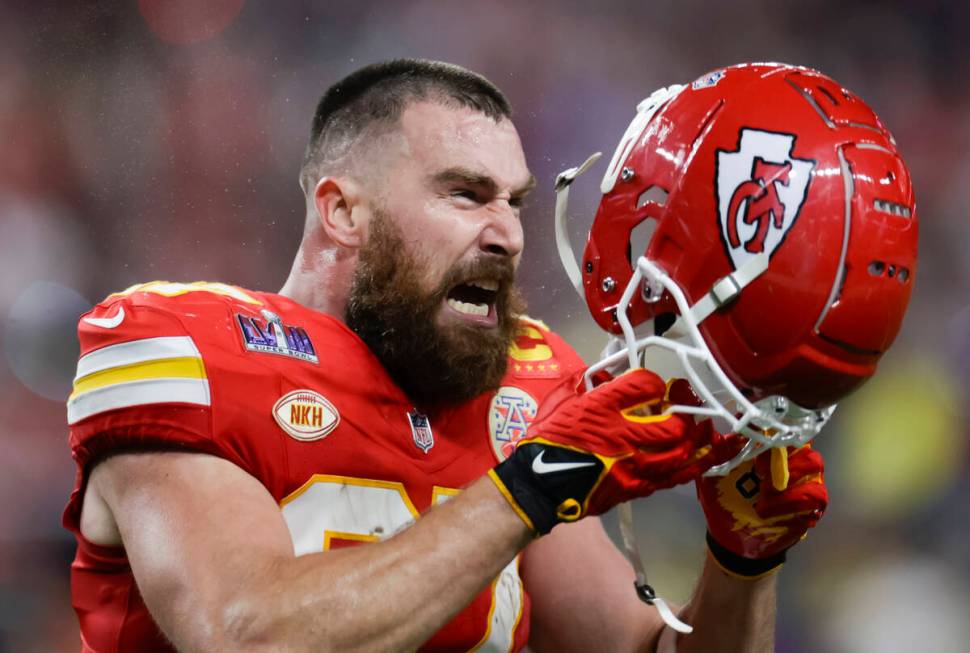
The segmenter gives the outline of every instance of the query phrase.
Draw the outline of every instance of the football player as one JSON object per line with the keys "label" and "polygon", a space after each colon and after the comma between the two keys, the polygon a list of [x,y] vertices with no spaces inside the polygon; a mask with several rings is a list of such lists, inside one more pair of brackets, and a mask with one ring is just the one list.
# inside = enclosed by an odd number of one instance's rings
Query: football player
{"label": "football player", "polygon": [[[278,295],[216,283],[147,283],[110,296],[80,320],[81,357],[67,412],[78,478],[64,517],[79,543],[72,574],[73,603],[80,619],[84,651],[249,650],[522,650],[640,650],[656,646],[664,626],[659,613],[639,600],[629,586],[634,574],[594,517],[618,503],[697,478],[713,466],[733,468],[728,476],[698,482],[712,552],[694,597],[681,613],[695,626],[693,634],[665,644],[684,651],[771,650],[773,637],[774,571],[826,506],[820,459],[808,448],[758,456],[680,406],[706,406],[684,382],[667,381],[635,364],[624,374],[612,363],[591,383],[578,356],[542,323],[525,318],[513,282],[523,243],[519,214],[523,198],[533,185],[505,97],[481,76],[445,63],[400,60],[363,68],[330,88],[318,106],[301,175],[308,208],[304,235],[289,278]],[[771,277],[773,260],[764,275],[714,309],[726,314]],[[785,395],[785,377],[765,391]],[[751,237],[739,221],[739,239]]]}

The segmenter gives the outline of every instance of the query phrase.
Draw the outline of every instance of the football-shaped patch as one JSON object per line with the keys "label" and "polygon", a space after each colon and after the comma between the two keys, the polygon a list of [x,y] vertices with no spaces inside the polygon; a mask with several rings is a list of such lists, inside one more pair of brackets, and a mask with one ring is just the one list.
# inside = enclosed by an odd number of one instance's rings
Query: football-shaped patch
{"label": "football-shaped patch", "polygon": [[339,423],[339,414],[334,406],[320,394],[311,390],[302,389],[290,392],[279,399],[273,407],[273,417],[282,429],[295,439],[302,441],[312,441],[322,439],[336,428]]}

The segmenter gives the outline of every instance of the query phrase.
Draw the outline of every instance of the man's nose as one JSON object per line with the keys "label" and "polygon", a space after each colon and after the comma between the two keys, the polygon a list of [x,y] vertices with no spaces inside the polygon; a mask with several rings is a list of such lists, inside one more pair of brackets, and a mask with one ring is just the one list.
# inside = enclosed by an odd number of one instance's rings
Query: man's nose
{"label": "man's nose", "polygon": [[515,257],[521,253],[523,246],[523,230],[517,211],[511,207],[507,201],[500,199],[488,213],[488,220],[482,230],[480,237],[480,247],[483,251],[494,254]]}

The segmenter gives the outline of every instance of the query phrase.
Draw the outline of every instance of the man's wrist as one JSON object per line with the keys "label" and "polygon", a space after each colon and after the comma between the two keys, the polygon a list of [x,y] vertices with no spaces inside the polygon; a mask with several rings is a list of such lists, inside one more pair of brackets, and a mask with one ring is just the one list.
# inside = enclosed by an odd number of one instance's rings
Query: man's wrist
{"label": "man's wrist", "polygon": [[512,508],[525,524],[535,535],[540,535],[531,517],[525,511],[513,495],[511,490],[501,476],[496,471],[496,467],[488,471],[487,475]]}
{"label": "man's wrist", "polygon": [[751,581],[760,579],[772,574],[779,570],[786,560],[787,549],[769,557],[757,559],[744,557],[731,551],[719,543],[708,531],[706,536],[709,554],[718,567],[727,574],[738,579]]}

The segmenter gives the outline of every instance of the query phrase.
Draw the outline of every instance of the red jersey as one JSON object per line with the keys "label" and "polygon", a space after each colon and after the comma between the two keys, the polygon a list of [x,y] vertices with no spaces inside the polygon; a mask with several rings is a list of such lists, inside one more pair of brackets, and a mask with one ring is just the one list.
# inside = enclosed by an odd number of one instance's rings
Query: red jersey
{"label": "red jersey", "polygon": [[[123,549],[100,547],[86,541],[78,529],[86,473],[107,454],[138,449],[198,451],[226,458],[258,479],[278,501],[298,555],[390,537],[436,503],[447,500],[498,462],[502,444],[522,435],[541,401],[563,376],[583,366],[579,357],[543,324],[522,318],[501,387],[462,404],[426,415],[417,411],[366,345],[340,321],[280,296],[211,283],[181,284],[154,281],[109,297],[79,320],[81,355],[68,410],[71,449],[78,466],[77,481],[64,515],[64,525],[76,534],[79,549],[72,567],[72,601],[79,618],[84,651],[171,651],[142,601]],[[424,651],[518,651],[526,644],[529,630],[529,600],[519,577],[517,558],[469,605],[422,647]]]}

